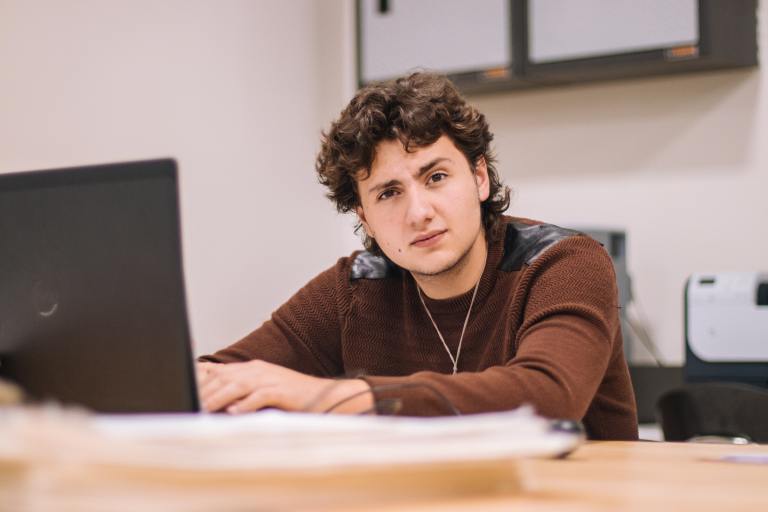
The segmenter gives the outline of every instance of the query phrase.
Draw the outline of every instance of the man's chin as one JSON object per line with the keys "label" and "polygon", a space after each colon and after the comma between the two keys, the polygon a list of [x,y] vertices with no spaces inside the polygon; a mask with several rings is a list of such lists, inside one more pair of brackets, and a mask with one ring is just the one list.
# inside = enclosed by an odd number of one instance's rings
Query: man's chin
{"label": "man's chin", "polygon": [[457,264],[458,258],[454,258],[456,259],[445,261],[446,260],[429,262],[421,261],[411,265],[411,268],[403,267],[404,268],[413,274],[428,278],[433,277],[441,276],[453,270]]}

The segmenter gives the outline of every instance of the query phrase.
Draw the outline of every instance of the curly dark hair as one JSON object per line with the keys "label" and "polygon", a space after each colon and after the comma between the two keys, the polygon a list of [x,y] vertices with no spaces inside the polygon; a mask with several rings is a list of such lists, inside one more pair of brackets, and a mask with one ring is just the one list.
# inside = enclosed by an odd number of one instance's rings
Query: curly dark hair
{"label": "curly dark hair", "polygon": [[[365,180],[370,174],[377,146],[381,141],[400,139],[407,152],[432,144],[442,135],[448,136],[467,159],[473,171],[480,158],[484,158],[487,166],[490,184],[490,196],[481,203],[482,220],[487,236],[495,229],[501,215],[509,207],[510,191],[500,180],[494,164],[496,160],[489,146],[493,138],[483,114],[467,103],[454,86],[445,76],[424,72],[417,72],[408,76],[389,81],[373,83],[360,89],[328,131],[322,133],[322,145],[316,161],[316,169],[320,183],[328,187],[327,197],[334,202],[338,211],[344,213],[352,211],[361,204],[356,180]],[[376,241],[363,233],[363,242],[366,249],[375,254],[383,254]],[[361,226],[359,222],[354,231],[359,232]]]}

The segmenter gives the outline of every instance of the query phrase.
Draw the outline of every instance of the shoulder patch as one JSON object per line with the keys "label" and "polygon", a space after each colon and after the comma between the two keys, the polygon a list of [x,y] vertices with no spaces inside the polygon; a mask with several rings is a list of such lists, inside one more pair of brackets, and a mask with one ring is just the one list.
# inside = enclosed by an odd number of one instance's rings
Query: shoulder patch
{"label": "shoulder patch", "polygon": [[531,264],[549,248],[563,239],[582,234],[580,232],[549,224],[539,224],[531,225],[515,222],[507,223],[504,244],[504,254],[499,269],[508,272],[520,270],[523,264]]}
{"label": "shoulder patch", "polygon": [[353,261],[351,269],[350,280],[367,279],[382,279],[396,274],[396,267],[388,260],[382,256],[377,256],[367,251],[363,251],[358,254]]}

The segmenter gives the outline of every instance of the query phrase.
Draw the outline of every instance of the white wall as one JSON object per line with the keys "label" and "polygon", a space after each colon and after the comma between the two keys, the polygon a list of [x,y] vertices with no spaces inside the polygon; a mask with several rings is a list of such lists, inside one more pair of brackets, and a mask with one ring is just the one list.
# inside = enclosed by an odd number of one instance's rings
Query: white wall
{"label": "white wall", "polygon": [[327,73],[320,57],[343,57],[335,32],[322,29],[321,21],[335,13],[343,20],[342,4],[305,1],[96,0],[0,1],[0,172],[167,156],[175,156],[180,163],[183,236],[189,309],[197,352],[207,352],[231,342],[258,326],[279,303],[355,244],[348,228],[351,221],[338,217],[314,176],[314,158],[322,126],[343,101],[340,72]]}

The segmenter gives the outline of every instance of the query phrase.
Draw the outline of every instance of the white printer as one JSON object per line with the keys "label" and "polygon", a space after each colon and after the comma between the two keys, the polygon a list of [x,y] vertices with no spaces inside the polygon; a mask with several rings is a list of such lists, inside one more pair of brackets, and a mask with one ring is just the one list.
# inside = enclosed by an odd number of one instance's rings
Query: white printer
{"label": "white printer", "polygon": [[741,382],[768,387],[768,273],[752,272],[730,272],[709,274],[694,274],[687,280],[685,294],[685,323],[686,353],[685,372],[686,380],[694,382],[719,381]]}

